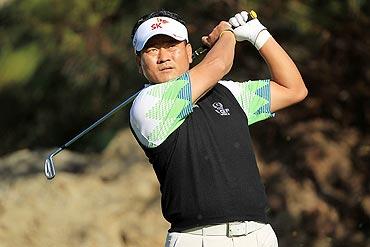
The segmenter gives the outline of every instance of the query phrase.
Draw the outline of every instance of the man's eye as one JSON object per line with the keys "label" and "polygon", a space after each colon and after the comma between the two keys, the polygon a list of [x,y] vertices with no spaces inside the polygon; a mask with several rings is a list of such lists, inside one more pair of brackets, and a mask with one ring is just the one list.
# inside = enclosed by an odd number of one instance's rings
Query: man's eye
{"label": "man's eye", "polygon": [[167,45],[167,48],[171,50],[171,51],[176,50],[178,46],[177,47],[177,43],[171,43]]}
{"label": "man's eye", "polygon": [[146,53],[148,53],[152,54],[157,52],[159,50],[156,48],[148,48],[147,50],[146,48]]}
{"label": "man's eye", "polygon": [[177,47],[179,45],[178,42],[173,42],[175,43],[170,43],[169,46],[172,47]]}

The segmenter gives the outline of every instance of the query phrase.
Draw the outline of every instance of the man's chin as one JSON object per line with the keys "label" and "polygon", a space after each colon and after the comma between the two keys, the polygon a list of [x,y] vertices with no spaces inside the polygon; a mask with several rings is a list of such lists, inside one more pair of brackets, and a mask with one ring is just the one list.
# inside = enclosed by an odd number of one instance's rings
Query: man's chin
{"label": "man's chin", "polygon": [[182,75],[184,73],[177,73],[169,72],[171,73],[166,73],[162,76],[156,80],[158,82],[152,82],[155,83],[164,83],[175,79]]}

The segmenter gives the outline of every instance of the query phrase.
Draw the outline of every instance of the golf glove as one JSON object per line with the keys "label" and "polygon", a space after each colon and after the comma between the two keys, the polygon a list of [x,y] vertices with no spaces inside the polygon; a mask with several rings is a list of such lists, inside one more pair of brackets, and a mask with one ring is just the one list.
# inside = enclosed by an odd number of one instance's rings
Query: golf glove
{"label": "golf glove", "polygon": [[271,35],[267,30],[260,22],[256,17],[255,12],[251,11],[249,14],[245,11],[241,11],[243,12],[238,13],[233,17],[229,19],[229,23],[234,27],[233,31],[237,41],[242,41],[247,40],[253,44],[259,51],[262,47],[271,36]]}

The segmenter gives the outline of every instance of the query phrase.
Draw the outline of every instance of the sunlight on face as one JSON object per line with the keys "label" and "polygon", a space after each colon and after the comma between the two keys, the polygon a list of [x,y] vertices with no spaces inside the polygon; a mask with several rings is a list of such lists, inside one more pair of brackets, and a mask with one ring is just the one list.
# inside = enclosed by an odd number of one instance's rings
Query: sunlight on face
{"label": "sunlight on face", "polygon": [[191,45],[186,43],[186,41],[178,41],[166,35],[156,35],[149,40],[139,55],[137,60],[140,70],[151,83],[159,83],[166,82],[179,76],[188,70],[189,70],[189,65],[192,61],[191,55],[192,55]]}

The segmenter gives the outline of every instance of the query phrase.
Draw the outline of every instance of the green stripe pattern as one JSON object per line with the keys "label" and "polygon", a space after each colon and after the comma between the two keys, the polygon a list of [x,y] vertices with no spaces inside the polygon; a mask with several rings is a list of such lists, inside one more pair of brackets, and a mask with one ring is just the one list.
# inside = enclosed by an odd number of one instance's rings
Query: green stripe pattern
{"label": "green stripe pattern", "polygon": [[184,122],[186,117],[192,112],[191,87],[189,74],[185,73],[177,79],[164,83],[154,85],[149,87],[148,94],[149,95],[159,99],[154,104],[145,115],[146,118],[158,121],[158,123],[147,138],[149,142],[147,147],[154,147],[161,143],[176,129]]}
{"label": "green stripe pattern", "polygon": [[270,110],[270,80],[255,80],[253,81],[249,81],[238,84],[241,86],[240,91],[239,97],[235,97],[243,109],[247,116],[248,120],[248,125],[261,121],[274,116]]}

